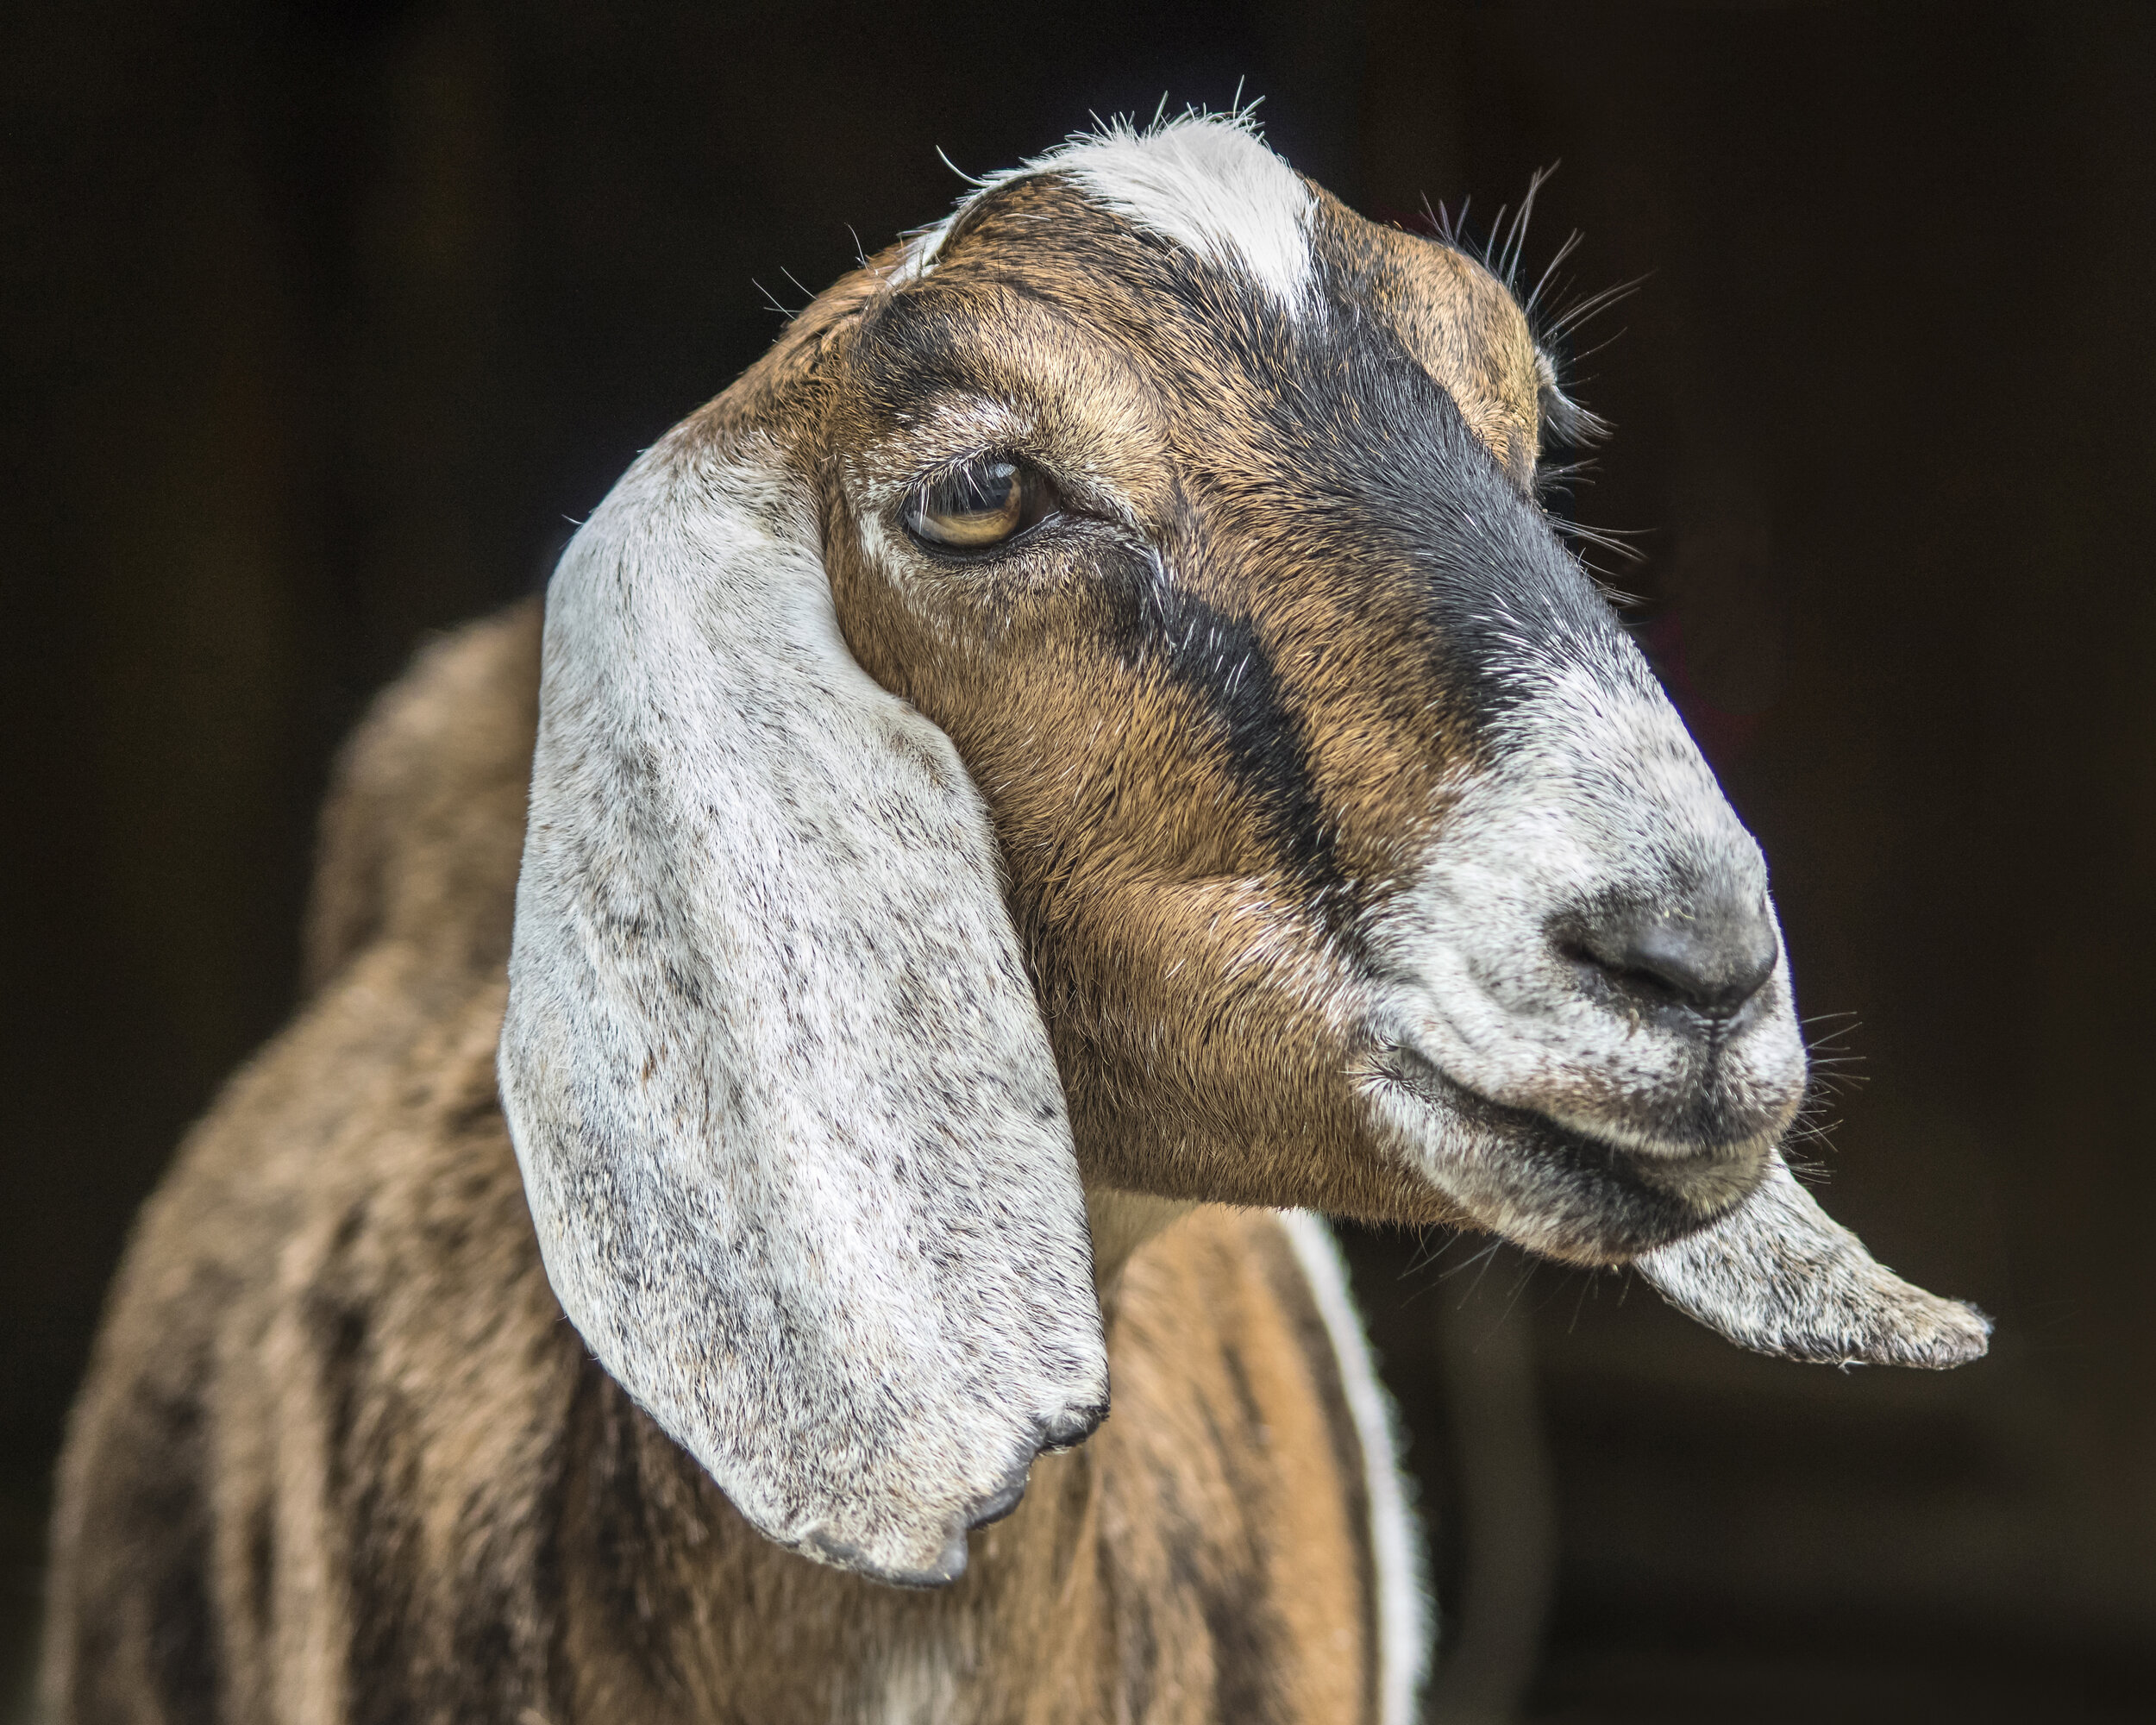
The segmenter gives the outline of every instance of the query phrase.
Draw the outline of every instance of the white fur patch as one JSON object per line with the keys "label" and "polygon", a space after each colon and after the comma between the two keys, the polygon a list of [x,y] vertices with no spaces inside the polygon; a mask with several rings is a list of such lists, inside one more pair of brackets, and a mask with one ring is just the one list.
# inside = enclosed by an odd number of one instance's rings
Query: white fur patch
{"label": "white fur patch", "polygon": [[1422,1531],[1411,1508],[1401,1464],[1395,1408],[1378,1379],[1337,1244],[1326,1221],[1308,1212],[1288,1212],[1280,1219],[1326,1327],[1363,1458],[1376,1577],[1380,1639],[1380,1720],[1382,1725],[1411,1725],[1426,1675],[1433,1634]]}
{"label": "white fur patch", "polygon": [[981,180],[951,217],[918,235],[907,253],[905,273],[916,278],[930,268],[951,228],[980,198],[1016,179],[1049,172],[1071,179],[1107,208],[1209,260],[1245,271],[1284,305],[1298,310],[1306,304],[1313,266],[1307,221],[1316,200],[1307,183],[1263,143],[1248,114],[1222,116],[1193,112],[1140,132],[1125,120],[1112,122],[1097,133],[1075,135],[1063,147]]}
{"label": "white fur patch", "polygon": [[867,676],[842,643],[809,500],[773,452],[673,436],[636,463],[578,535],[549,587],[539,732],[500,1059],[501,1093],[551,1284],[593,1353],[767,1535],[816,1559],[891,1579],[943,1581],[963,1567],[967,1523],[1017,1477],[1044,1441],[1070,1442],[1107,1398],[1106,1355],[1063,1094],[1003,901],[987,816],[949,737]]}

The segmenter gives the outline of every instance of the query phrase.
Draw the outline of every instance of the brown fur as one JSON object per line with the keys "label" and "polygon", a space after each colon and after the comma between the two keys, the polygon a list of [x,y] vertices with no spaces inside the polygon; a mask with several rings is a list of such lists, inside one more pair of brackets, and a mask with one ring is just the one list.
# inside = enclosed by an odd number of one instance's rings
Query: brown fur
{"label": "brown fur", "polygon": [[[953,581],[928,605],[897,594],[867,558],[837,488],[827,483],[826,553],[849,644],[872,676],[912,699],[953,737],[989,804],[1069,1099],[1082,1167],[1093,1182],[1188,1199],[1312,1206],[1335,1214],[1428,1224],[1463,1220],[1370,1141],[1363,1096],[1368,1051],[1348,1046],[1331,1009],[1353,983],[1338,933],[1314,908],[1313,887],[1218,741],[1200,695],[1145,661],[1120,661],[1101,643],[1119,625],[1087,580]],[[808,447],[850,450],[871,477],[906,473],[927,445],[911,422],[918,392],[885,356],[909,341],[962,336],[955,361],[982,396],[1023,403],[1037,418],[1028,448],[1134,499],[1148,536],[1179,555],[1176,579],[1199,602],[1246,626],[1271,663],[1336,873],[1383,892],[1429,838],[1439,774],[1472,755],[1407,559],[1373,549],[1318,557],[1280,501],[1298,490],[1294,445],[1268,422],[1263,360],[1244,363],[1219,333],[1232,306],[1183,308],[1159,284],[1161,253],[1056,179],[1031,179],[984,198],[945,243],[932,276],[898,301],[875,292],[888,259],[812,310],[802,347],[773,353],[755,390],[715,405],[707,436],[735,435],[743,423],[809,426]],[[1416,362],[1453,395],[1465,418],[1524,488],[1537,444],[1535,350],[1519,307],[1489,273],[1461,254],[1363,221],[1320,192],[1319,240]],[[901,317],[921,333],[893,342],[889,326]]]}
{"label": "brown fur", "polygon": [[1202,1208],[1136,1250],[1108,1301],[1116,1414],[1083,1449],[1041,1460],[1018,1511],[976,1536],[971,1571],[950,1590],[912,1595],[816,1566],[768,1544],[590,1359],[548,1289],[494,1092],[493,1061],[536,697],[536,609],[528,606],[433,648],[355,739],[329,810],[311,942],[320,989],[296,1023],[234,1080],[141,1219],[73,1425],[62,1479],[46,1682],[54,1718],[72,1721],[742,1720],[1329,1721],[1370,1717],[1375,1688],[1372,1580],[1359,1457],[1329,1345],[1278,1227],[1264,1216]]}
{"label": "brown fur", "polygon": [[[1441,1195],[1374,1142],[1348,1000],[1357,985],[1347,894],[1390,891],[1444,817],[1439,775],[1476,751],[1406,549],[1309,502],[1269,324],[1060,180],[1035,178],[981,198],[924,280],[902,284],[894,253],[837,285],[680,439],[775,452],[821,505],[824,555],[846,642],[866,670],[949,733],[987,801],[1070,1109],[1106,1308],[1115,1416],[1081,1450],[1041,1459],[1017,1513],[977,1535],[962,1582],[913,1596],[816,1566],[768,1544],[588,1356],[548,1289],[495,1093],[494,1063],[535,722],[537,612],[527,607],[433,649],[355,739],[329,811],[308,946],[315,994],[298,1021],[232,1083],[143,1217],[77,1416],[63,1471],[47,1686],[60,1720],[710,1720],[1342,1721],[1376,1717],[1379,1655],[1364,1466],[1332,1347],[1278,1225],[1219,1201],[1421,1221],[1457,1220]],[[1222,692],[1120,611],[1143,587],[1094,580],[1085,555],[1128,554],[1081,508],[1075,558],[963,568],[902,595],[865,547],[858,499],[907,482],[968,436],[932,423],[989,400],[1030,414],[1027,449],[1173,560],[1174,597],[1266,682],[1263,736],[1239,738]],[[1444,391],[1522,492],[1537,455],[1535,352],[1516,305],[1480,265],[1357,219],[1323,196],[1312,230],[1395,367]],[[1346,439],[1359,402],[1318,378]]]}
{"label": "brown fur", "polygon": [[[1652,1071],[1589,1072],[1589,1113],[1644,1102],[1695,1154],[1628,1148],[1537,1110],[1580,1100],[1501,1074],[1482,1097],[1414,1051],[1385,912],[1413,910],[1476,772],[1523,748],[1512,720],[1550,661],[1596,661],[1678,785],[1664,813],[1733,869],[1758,862],[1643,665],[1532,502],[1545,367],[1518,308],[1489,273],[1450,248],[1363,223],[1319,193],[1306,231],[1313,266],[1302,303],[1261,273],[1166,243],[1053,172],[986,191],[942,243],[930,270],[889,254],[841,283],[800,317],[764,360],[634,468],[567,563],[551,635],[528,904],[505,979],[538,697],[537,617],[528,607],[432,649],[352,748],[327,820],[310,935],[315,994],[297,1022],[229,1087],[148,1208],[123,1269],[62,1466],[47,1692],[59,1720],[1323,1721],[1396,1717],[1413,1671],[1384,1647],[1366,1458],[1343,1377],[1288,1234],[1222,1203],[1309,1207],[1379,1220],[1481,1223],[1557,1257],[1602,1264],[1640,1254],[1671,1298],[1749,1345],[1811,1358],[1951,1360],[1981,1352],[1984,1321],[1883,1272],[1799,1193],[1780,1164],[1754,1210],[1739,1207],[1793,1105],[1798,1050],[1786,996],[1761,994],[1793,1057],[1744,1088],[1751,1070],[1702,1007]],[[530,1165],[542,1169],[520,1074],[608,1044],[608,1035],[517,1044],[535,975],[585,998],[530,941],[548,868],[585,870],[573,903],[642,869],[660,901],[692,851],[677,836],[594,858],[550,856],[676,741],[673,709],[623,666],[774,621],[819,624],[825,579],[859,667],[955,743],[993,825],[1005,888],[995,907],[984,846],[975,888],[1021,944],[1069,1113],[1105,1321],[1115,1417],[1081,1449],[1043,1458],[1007,1521],[981,1531],[962,1581],[908,1595],[786,1553],[587,1355],[547,1279],[495,1087],[506,999],[509,1088]],[[756,1346],[707,1333],[747,1308],[729,1292],[693,1322],[654,1324],[653,1236],[615,1228],[605,1207],[559,1226],[535,1177],[559,1283],[566,1244],[603,1248],[596,1346],[686,1434],[624,1358],[651,1340],[672,1371],[717,1377]],[[1069,1247],[1050,1295],[968,1343],[999,1360],[1023,1349],[1059,1299],[1081,1329],[1088,1423],[1098,1411],[1099,1363],[1067,1164],[1057,1161],[1063,1234],[1007,1228],[1036,1187],[960,1237],[1027,1262]],[[1662,1010],[1623,950],[1556,945],[1563,919],[1641,908],[1576,903],[1572,879],[1492,965],[1570,964],[1550,999],[1594,1002],[1628,1038]],[[992,461],[1062,493],[1041,529],[954,559],[911,537],[916,502]],[[624,599],[628,539],[665,543],[664,593],[717,608],[640,614],[633,645],[590,649],[591,616]],[[699,597],[711,547],[665,537],[695,523],[786,542],[756,599]],[[761,915],[789,886],[730,900],[722,932],[780,935],[768,993],[869,974],[797,948]],[[772,694],[763,661],[686,658],[680,682],[743,714]],[[712,998],[661,969],[608,969],[636,1004],[684,1004],[686,1040],[713,1023]],[[739,1401],[712,1427],[736,1450],[834,1463],[829,1424],[788,1452]],[[843,901],[846,933],[947,900],[882,898],[873,866],[816,906]],[[1703,888],[1621,820],[1595,830],[1671,873],[1645,907],[1688,916]],[[924,750],[909,767],[960,770],[921,723],[835,732],[841,747]],[[886,1568],[900,1579],[948,1580],[945,1527],[931,1523],[937,1566]],[[617,917],[620,948],[644,963],[666,938]],[[827,1277],[855,1240],[842,1229],[802,1254]],[[1026,1415],[1026,1454],[1085,1427]],[[1010,1500],[971,1481],[955,1530]],[[1489,867],[1532,873],[1521,823]],[[881,819],[888,783],[868,774],[845,792]],[[862,1371],[881,1383],[910,1366],[914,1338]],[[749,800],[730,779],[702,800],[723,820]],[[924,1490],[922,1466],[899,1464],[887,1500]],[[573,780],[559,756],[607,756],[607,773]],[[728,1070],[734,1088],[773,1082],[779,1060]],[[1401,1145],[1395,1113],[1452,1136]],[[836,1563],[869,1564],[858,1546],[801,1539]],[[919,1039],[935,1088],[952,1044]],[[671,1170],[647,1208],[678,1212]]]}

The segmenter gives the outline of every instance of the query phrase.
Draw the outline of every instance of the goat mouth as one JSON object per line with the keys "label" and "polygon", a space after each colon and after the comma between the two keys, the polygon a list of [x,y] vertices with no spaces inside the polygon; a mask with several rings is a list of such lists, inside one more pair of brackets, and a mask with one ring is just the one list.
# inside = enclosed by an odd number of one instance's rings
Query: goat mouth
{"label": "goat mouth", "polygon": [[1387,1049],[1375,1064],[1378,1083],[1407,1099],[1439,1130],[1430,1134],[1422,1170],[1488,1228],[1543,1254],[1580,1264],[1614,1264],[1678,1239],[1717,1220],[1749,1196],[1767,1167],[1771,1145],[1711,1145],[1684,1155],[1646,1154],[1522,1107],[1499,1102],[1459,1082],[1417,1050],[1401,1044]]}

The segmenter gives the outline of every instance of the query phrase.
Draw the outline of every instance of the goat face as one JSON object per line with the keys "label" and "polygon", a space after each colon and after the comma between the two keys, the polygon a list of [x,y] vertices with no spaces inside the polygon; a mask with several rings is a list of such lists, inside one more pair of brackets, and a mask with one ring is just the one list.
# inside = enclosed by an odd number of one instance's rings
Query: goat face
{"label": "goat face", "polygon": [[1763,863],[1639,656],[1531,499],[1544,424],[1565,405],[1503,286],[1454,250],[1361,223],[1230,123],[1195,120],[1085,141],[986,188],[955,219],[825,294],[736,387],[640,460],[576,538],[550,587],[541,722],[502,1051],[502,1093],[552,1283],[593,1351],[766,1532],[813,1557],[904,1582],[955,1576],[968,1527],[1010,1505],[1035,1452],[1088,1430],[1107,1394],[1081,1185],[1481,1226],[1577,1263],[1633,1260],[1676,1303],[1750,1346],[1808,1357],[1948,1364],[1982,1350],[1982,1320],[1892,1278],[1796,1188],[1774,1150],[1805,1080]]}
{"label": "goat face", "polygon": [[1800,1101],[1806,1073],[1760,858],[1635,649],[1532,499],[1547,366],[1507,291],[1459,252],[1361,221],[1238,133],[1223,133],[1237,196],[1210,253],[1161,243],[1145,216],[1117,210],[1081,171],[1020,178],[976,199],[912,284],[869,304],[829,373],[827,549],[846,637],[864,666],[950,734],[989,803],[1088,1175],[1141,1190],[1484,1226],[1559,1257],[1604,1264],[1683,1234],[1746,1195]]}

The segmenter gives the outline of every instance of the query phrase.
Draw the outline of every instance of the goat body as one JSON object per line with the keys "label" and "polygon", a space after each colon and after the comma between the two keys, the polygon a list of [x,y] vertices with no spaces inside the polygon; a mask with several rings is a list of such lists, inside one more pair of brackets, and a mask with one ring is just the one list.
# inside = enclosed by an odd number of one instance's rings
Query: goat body
{"label": "goat body", "polygon": [[326,819],[308,1006],[198,1127],[131,1246],[63,1461],[46,1678],[60,1721],[637,1720],[1405,1722],[1427,1628],[1384,1409],[1323,1224],[1233,1204],[1484,1228],[1575,1264],[1632,1263],[1678,1307],[1746,1346],[1802,1358],[1951,1365],[1984,1351],[1985,1320],[1893,1277],[1796,1183],[1778,1150],[1807,1077],[1764,865],[1644,662],[1534,500],[1545,434],[1584,425],[1504,282],[1455,248],[1364,223],[1265,151],[1246,123],[1190,116],[1144,135],[1115,128],[982,185],[954,216],[838,283],[730,391],[640,457],[564,554],[546,600],[432,649],[352,745]]}
{"label": "goat body", "polygon": [[356,737],[331,806],[313,932],[319,988],[296,1023],[235,1079],[143,1218],[72,1434],[58,1540],[49,1682],[63,1717],[87,1720],[1072,1720],[1374,1719],[1417,1630],[1388,1650],[1380,1603],[1405,1551],[1395,1486],[1357,1340],[1342,1355],[1307,1270],[1311,1250],[1275,1217],[1213,1209],[1191,1215],[1136,1249],[1108,1302],[1116,1414],[1084,1447],[1043,1459],[1018,1509],[978,1536],[970,1572],[949,1590],[904,1592],[798,1559],[754,1533],[694,1462],[595,1364],[548,1289],[495,1093],[494,1063],[537,692],[538,617],[528,607],[436,647]]}

